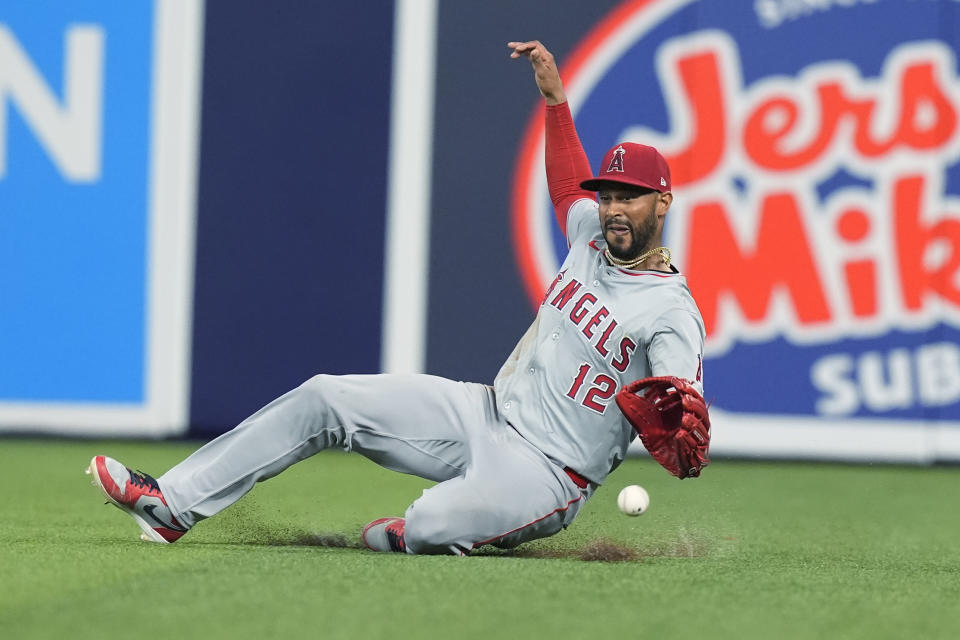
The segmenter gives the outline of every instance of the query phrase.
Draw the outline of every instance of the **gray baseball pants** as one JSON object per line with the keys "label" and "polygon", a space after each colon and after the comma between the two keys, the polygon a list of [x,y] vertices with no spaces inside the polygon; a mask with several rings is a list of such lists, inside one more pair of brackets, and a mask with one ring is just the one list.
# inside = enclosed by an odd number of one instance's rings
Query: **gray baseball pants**
{"label": "gray baseball pants", "polygon": [[258,411],[232,430],[211,441],[157,480],[175,516],[188,527],[223,510],[251,490],[255,483],[272,477],[299,461],[330,447],[356,452],[389,469],[437,481],[406,509],[405,541],[409,553],[465,553],[487,542],[506,548],[554,534],[571,523],[595,487],[579,488],[563,469],[520,436],[499,414],[493,389],[485,385],[452,381],[432,375],[316,376]]}

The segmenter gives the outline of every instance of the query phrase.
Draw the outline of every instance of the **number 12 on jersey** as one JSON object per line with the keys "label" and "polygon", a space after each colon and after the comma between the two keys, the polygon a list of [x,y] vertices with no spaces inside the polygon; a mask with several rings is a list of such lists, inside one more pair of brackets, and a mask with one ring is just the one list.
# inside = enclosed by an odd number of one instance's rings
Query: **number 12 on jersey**
{"label": "number 12 on jersey", "polygon": [[617,385],[616,381],[611,377],[601,373],[595,375],[589,387],[583,395],[582,400],[578,400],[578,396],[592,369],[592,365],[588,363],[582,363],[571,387],[566,396],[593,411],[603,414],[607,406],[607,402],[614,395]]}

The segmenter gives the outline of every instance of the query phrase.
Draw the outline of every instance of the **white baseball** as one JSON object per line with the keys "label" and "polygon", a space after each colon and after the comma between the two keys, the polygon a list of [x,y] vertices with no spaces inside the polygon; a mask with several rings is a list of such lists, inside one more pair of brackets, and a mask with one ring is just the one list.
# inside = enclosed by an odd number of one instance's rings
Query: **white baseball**
{"label": "white baseball", "polygon": [[618,495],[617,502],[620,511],[626,515],[631,516],[638,516],[644,513],[648,508],[650,501],[649,495],[645,489],[638,485],[630,485],[623,488]]}

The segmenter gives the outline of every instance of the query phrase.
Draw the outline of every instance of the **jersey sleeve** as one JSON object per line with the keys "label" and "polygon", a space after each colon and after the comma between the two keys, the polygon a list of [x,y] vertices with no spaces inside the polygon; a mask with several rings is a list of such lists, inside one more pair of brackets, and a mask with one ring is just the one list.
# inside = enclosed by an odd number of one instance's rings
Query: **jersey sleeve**
{"label": "jersey sleeve", "polygon": [[599,237],[601,229],[599,221],[597,202],[591,198],[582,198],[573,202],[568,210],[566,218],[566,235],[569,246],[578,243],[584,243]]}
{"label": "jersey sleeve", "polygon": [[570,211],[574,205],[585,199],[593,201],[593,193],[580,188],[580,183],[591,178],[592,174],[588,160],[578,136],[568,104],[565,102],[557,105],[547,105],[545,115],[545,160],[548,188],[559,226],[570,243],[570,236],[567,229]]}
{"label": "jersey sleeve", "polygon": [[675,376],[691,381],[700,393],[703,394],[703,373],[702,358],[705,335],[704,326],[698,315],[687,309],[678,308],[668,310],[659,317],[658,329],[651,339],[647,349],[647,356],[652,376]]}

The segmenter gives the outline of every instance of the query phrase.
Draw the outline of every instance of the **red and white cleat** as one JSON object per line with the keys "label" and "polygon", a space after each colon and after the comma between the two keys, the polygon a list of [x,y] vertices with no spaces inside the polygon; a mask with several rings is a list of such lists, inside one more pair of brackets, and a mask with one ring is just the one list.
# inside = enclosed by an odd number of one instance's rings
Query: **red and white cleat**
{"label": "red and white cleat", "polygon": [[363,542],[370,550],[381,552],[407,552],[404,537],[405,519],[398,517],[387,517],[374,520],[365,526],[362,533]]}
{"label": "red and white cleat", "polygon": [[86,473],[93,476],[93,485],[99,488],[108,501],[130,515],[137,523],[143,532],[140,537],[144,541],[166,544],[174,542],[188,531],[173,515],[154,478],[140,471],[134,472],[116,460],[105,456],[96,456],[91,461]]}

